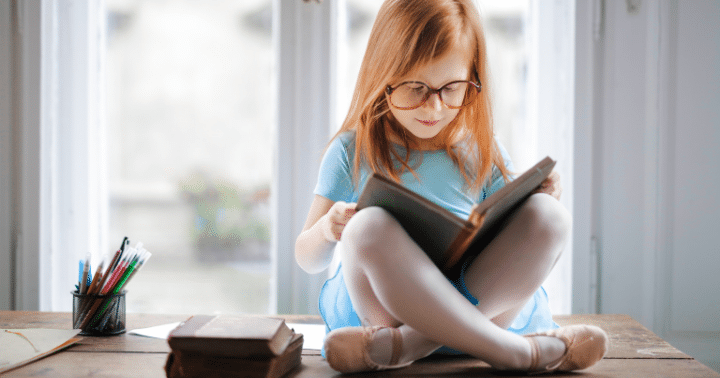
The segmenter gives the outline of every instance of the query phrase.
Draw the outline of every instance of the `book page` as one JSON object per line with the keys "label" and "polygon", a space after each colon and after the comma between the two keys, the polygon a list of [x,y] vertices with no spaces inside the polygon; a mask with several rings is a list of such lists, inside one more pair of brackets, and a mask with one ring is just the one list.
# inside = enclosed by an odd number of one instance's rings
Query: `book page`
{"label": "book page", "polygon": [[244,316],[222,315],[214,318],[195,332],[195,336],[199,337],[222,338],[240,338],[245,339],[272,340],[275,336],[280,328],[284,323],[282,319],[260,317]]}
{"label": "book page", "polygon": [[45,329],[0,329],[0,373],[13,369],[43,357],[75,343],[81,338],[74,338],[80,331],[79,329],[71,330]]}

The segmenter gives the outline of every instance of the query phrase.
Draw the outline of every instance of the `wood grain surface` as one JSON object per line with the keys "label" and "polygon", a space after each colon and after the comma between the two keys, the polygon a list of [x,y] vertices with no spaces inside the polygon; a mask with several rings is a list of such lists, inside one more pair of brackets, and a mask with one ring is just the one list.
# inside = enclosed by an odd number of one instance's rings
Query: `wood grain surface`
{"label": "wood grain surface", "polygon": [[[554,317],[559,325],[583,323],[596,325],[606,330],[610,337],[610,349],[604,359],[594,366],[584,371],[552,375],[558,377],[720,377],[720,375],[663,340],[631,317],[624,315],[568,315]],[[120,335],[102,337],[84,336],[79,343],[60,352],[6,373],[4,377],[165,377],[164,366],[169,350],[166,340],[150,338],[125,333]],[[400,370],[363,374],[362,377],[490,377],[495,376],[512,377],[516,375],[497,372],[481,361],[467,356],[431,356]],[[71,329],[71,313],[0,311],[0,328],[40,328]],[[302,366],[288,376],[302,378],[335,377],[341,375],[331,369],[317,351],[303,350]],[[185,320],[189,315],[127,314],[127,326],[128,330],[165,324]],[[281,315],[288,322],[299,323],[322,324],[321,318],[315,316]]]}

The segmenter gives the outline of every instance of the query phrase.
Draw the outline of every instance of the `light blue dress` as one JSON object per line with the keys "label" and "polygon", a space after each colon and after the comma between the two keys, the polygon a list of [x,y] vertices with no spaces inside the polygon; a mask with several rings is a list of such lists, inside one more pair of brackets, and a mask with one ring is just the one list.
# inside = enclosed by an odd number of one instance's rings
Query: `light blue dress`
{"label": "light blue dress", "polygon": [[[505,184],[499,169],[494,167],[489,184],[482,189],[479,195],[472,195],[467,189],[461,172],[444,150],[413,152],[410,162],[420,180],[408,172],[401,174],[401,180],[404,186],[463,218],[467,219],[474,204],[482,201]],[[331,143],[322,160],[318,181],[314,193],[334,201],[356,202],[369,174],[366,170],[361,170],[359,184],[357,190],[353,184],[354,131],[342,134]],[[327,331],[350,326],[361,326],[361,322],[353,307],[344,279],[340,263],[333,277],[326,281],[321,291],[319,301],[319,310],[325,322]],[[510,326],[509,330],[518,334],[540,332],[559,327],[552,319],[545,290],[541,287],[528,302]],[[464,266],[458,278],[450,279],[454,286],[472,303],[477,305],[478,301],[465,287]],[[500,146],[507,167],[511,172],[513,168],[506,150]],[[406,150],[402,146],[394,146],[403,157]],[[444,352],[454,353],[449,349],[444,347]]]}

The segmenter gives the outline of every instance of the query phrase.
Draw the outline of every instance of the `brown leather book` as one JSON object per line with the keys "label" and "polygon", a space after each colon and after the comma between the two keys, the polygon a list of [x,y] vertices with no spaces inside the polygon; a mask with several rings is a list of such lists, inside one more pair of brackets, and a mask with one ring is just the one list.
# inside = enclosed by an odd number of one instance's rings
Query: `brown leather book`
{"label": "brown leather book", "polygon": [[205,378],[277,378],[285,376],[301,364],[303,338],[302,334],[295,334],[291,342],[281,355],[270,358],[259,358],[255,357],[243,358],[216,356],[178,351],[173,351],[169,354],[165,369],[168,378],[190,378],[194,377]]}
{"label": "brown leather book", "polygon": [[394,216],[413,239],[433,261],[439,267],[445,272],[452,270],[467,254],[479,253],[496,234],[501,223],[532,193],[551,172],[556,162],[548,156],[474,207],[468,219],[464,219],[397,183],[379,174],[371,174],[357,202],[357,210],[372,206],[382,207]]}
{"label": "brown leather book", "polygon": [[183,322],[169,334],[168,343],[173,351],[238,358],[262,358],[266,359],[282,355],[295,334],[293,330],[287,327],[283,319],[267,317],[240,315],[196,315]]}

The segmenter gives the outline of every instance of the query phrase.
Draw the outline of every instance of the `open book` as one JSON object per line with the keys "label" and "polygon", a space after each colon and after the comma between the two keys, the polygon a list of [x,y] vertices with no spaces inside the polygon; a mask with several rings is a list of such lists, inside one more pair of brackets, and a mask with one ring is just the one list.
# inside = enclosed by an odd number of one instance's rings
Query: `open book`
{"label": "open book", "polygon": [[33,328],[31,329],[0,329],[0,375],[8,371],[32,362],[63,349],[81,340],[79,337],[75,337],[80,331],[79,329],[73,330],[43,329]]}
{"label": "open book", "polygon": [[474,207],[467,220],[460,217],[397,183],[378,174],[371,175],[357,202],[357,210],[372,206],[379,206],[390,212],[399,222],[413,239],[442,271],[446,272],[452,269],[468,253],[477,253],[485,247],[497,232],[497,228],[506,217],[532,193],[551,172],[555,164],[551,158],[547,157]]}

